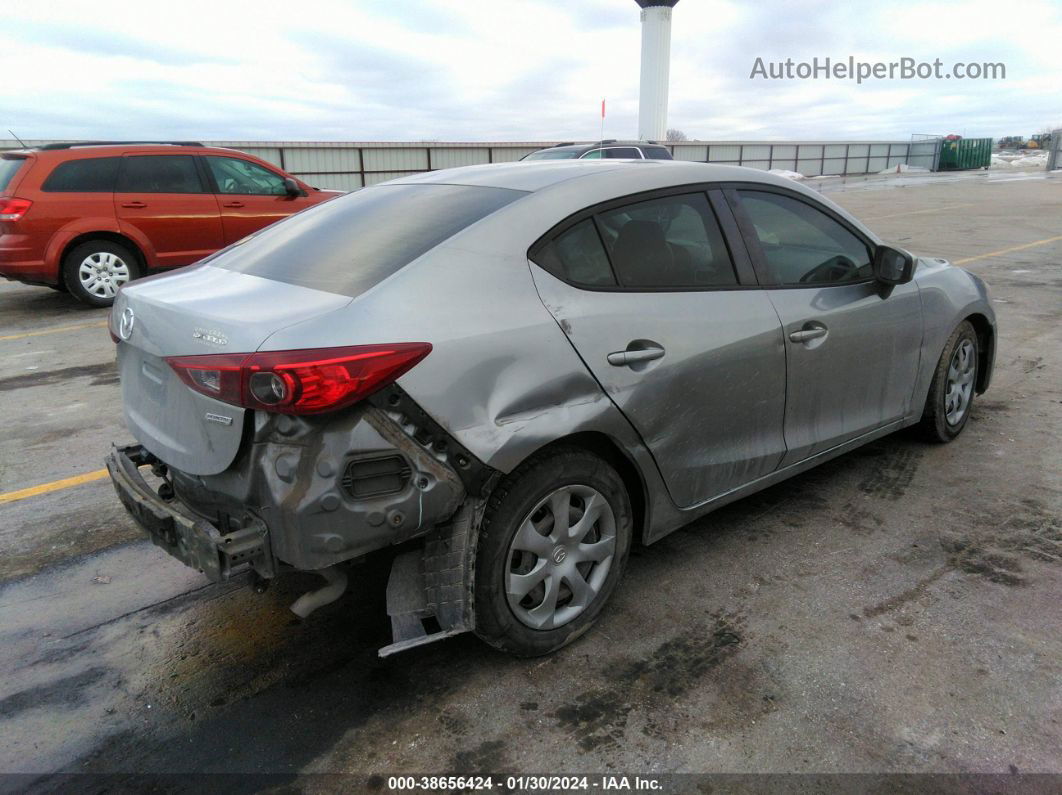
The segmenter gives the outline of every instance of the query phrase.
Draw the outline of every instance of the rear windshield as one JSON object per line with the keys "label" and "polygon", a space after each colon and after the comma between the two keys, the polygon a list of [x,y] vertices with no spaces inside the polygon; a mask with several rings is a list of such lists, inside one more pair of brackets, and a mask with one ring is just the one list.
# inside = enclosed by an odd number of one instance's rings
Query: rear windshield
{"label": "rear windshield", "polygon": [[364,189],[310,208],[270,227],[208,261],[213,266],[315,289],[356,296],[471,224],[526,194],[522,191],[478,186],[430,184],[426,185],[384,185]]}
{"label": "rear windshield", "polygon": [[4,157],[0,159],[0,192],[6,189],[14,176],[25,162],[26,158],[18,157]]}

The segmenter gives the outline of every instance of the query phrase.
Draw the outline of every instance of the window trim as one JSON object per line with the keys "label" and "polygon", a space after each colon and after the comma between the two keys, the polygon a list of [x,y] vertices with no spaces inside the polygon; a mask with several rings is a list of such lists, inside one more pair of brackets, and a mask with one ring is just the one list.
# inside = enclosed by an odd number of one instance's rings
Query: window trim
{"label": "window trim", "polygon": [[[127,153],[122,155],[115,181],[113,194],[118,195],[137,195],[174,196],[212,196],[208,185],[204,183],[202,172],[198,163],[198,155],[183,152],[167,153],[149,152],[151,153]],[[135,190],[137,191],[122,190],[122,183],[128,159],[138,157],[188,157],[192,159],[194,169],[199,180],[201,190],[197,192],[166,192]]]}
{"label": "window trim", "polygon": [[740,190],[774,193],[800,202],[824,214],[858,239],[867,247],[872,263],[878,244],[844,218],[830,208],[798,192],[779,186],[762,183],[727,182],[722,184],[723,194],[733,213],[759,282],[764,289],[780,290],[803,289],[817,289],[863,285],[875,282],[874,276],[854,281],[827,283],[783,284],[772,278],[765,253],[761,245],[752,221],[741,201]]}
{"label": "window trim", "polygon": [[[590,292],[667,293],[704,292],[761,289],[743,239],[738,230],[730,209],[722,197],[719,183],[699,183],[694,183],[653,189],[607,200],[584,208],[556,223],[530,245],[527,251],[527,259],[537,267],[575,288]],[[614,209],[671,196],[697,194],[704,196],[718,226],[735,272],[736,284],[677,287],[624,286],[619,282],[608,248],[604,242],[596,215]],[[594,225],[616,281],[617,285],[588,285],[572,281],[540,265],[535,257],[556,238],[587,218],[594,219]],[[727,213],[720,213],[719,206],[726,207]],[[718,194],[713,202],[713,193]]]}
{"label": "window trim", "polygon": [[[211,157],[225,158],[243,161],[262,168],[282,180],[295,179],[289,175],[284,174],[267,167],[264,163],[228,154],[205,153],[196,156],[201,162],[201,172],[206,177],[208,186],[216,196],[232,196],[257,197],[287,199],[291,200],[298,197],[286,194],[236,193],[225,193],[221,192],[207,159]],[[300,185],[300,196],[304,197],[308,195],[305,189]]]}

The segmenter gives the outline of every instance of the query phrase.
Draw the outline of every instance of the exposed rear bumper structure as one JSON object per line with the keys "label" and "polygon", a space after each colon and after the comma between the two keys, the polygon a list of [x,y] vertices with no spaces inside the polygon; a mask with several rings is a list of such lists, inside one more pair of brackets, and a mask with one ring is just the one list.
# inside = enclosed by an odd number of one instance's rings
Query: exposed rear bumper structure
{"label": "exposed rear bumper structure", "polygon": [[211,523],[183,511],[175,498],[165,499],[149,486],[139,471],[140,467],[158,463],[156,458],[139,445],[114,448],[105,460],[113,484],[120,500],[139,525],[147,532],[155,544],[186,565],[203,573],[212,581],[220,582],[253,569],[262,577],[272,577],[276,571],[266,526],[256,518],[248,517],[241,528],[223,534]]}

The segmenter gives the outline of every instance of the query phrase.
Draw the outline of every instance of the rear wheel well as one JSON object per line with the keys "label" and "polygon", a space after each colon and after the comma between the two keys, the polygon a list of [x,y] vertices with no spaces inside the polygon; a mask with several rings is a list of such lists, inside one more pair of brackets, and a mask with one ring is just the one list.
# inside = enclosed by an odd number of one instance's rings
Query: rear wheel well
{"label": "rear wheel well", "polygon": [[995,343],[993,326],[983,314],[973,314],[965,318],[974,328],[977,335],[978,347],[978,369],[976,387],[976,391],[979,395],[986,390],[990,373],[989,367]]}
{"label": "rear wheel well", "polygon": [[95,240],[104,240],[121,245],[129,249],[137,260],[135,264],[138,276],[146,276],[147,270],[144,254],[134,241],[118,233],[101,231],[80,234],[70,241],[63,249],[60,259],[60,269],[65,263],[66,257],[76,247],[87,242]]}
{"label": "rear wheel well", "polygon": [[614,440],[606,434],[598,432],[581,432],[557,439],[536,452],[536,456],[559,447],[577,447],[598,456],[612,466],[620,476],[626,489],[631,505],[634,524],[633,540],[643,543],[648,527],[648,506],[644,481],[637,466]]}

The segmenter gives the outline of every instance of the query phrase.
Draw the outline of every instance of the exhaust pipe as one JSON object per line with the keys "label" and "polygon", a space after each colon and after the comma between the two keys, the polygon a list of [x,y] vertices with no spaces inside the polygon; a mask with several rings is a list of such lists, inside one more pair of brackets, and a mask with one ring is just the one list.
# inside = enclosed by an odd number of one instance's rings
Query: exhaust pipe
{"label": "exhaust pipe", "polygon": [[316,572],[327,580],[327,584],[317,590],[306,593],[293,603],[290,608],[292,612],[303,620],[314,611],[319,608],[335,601],[345,592],[347,584],[347,575],[337,564]]}

